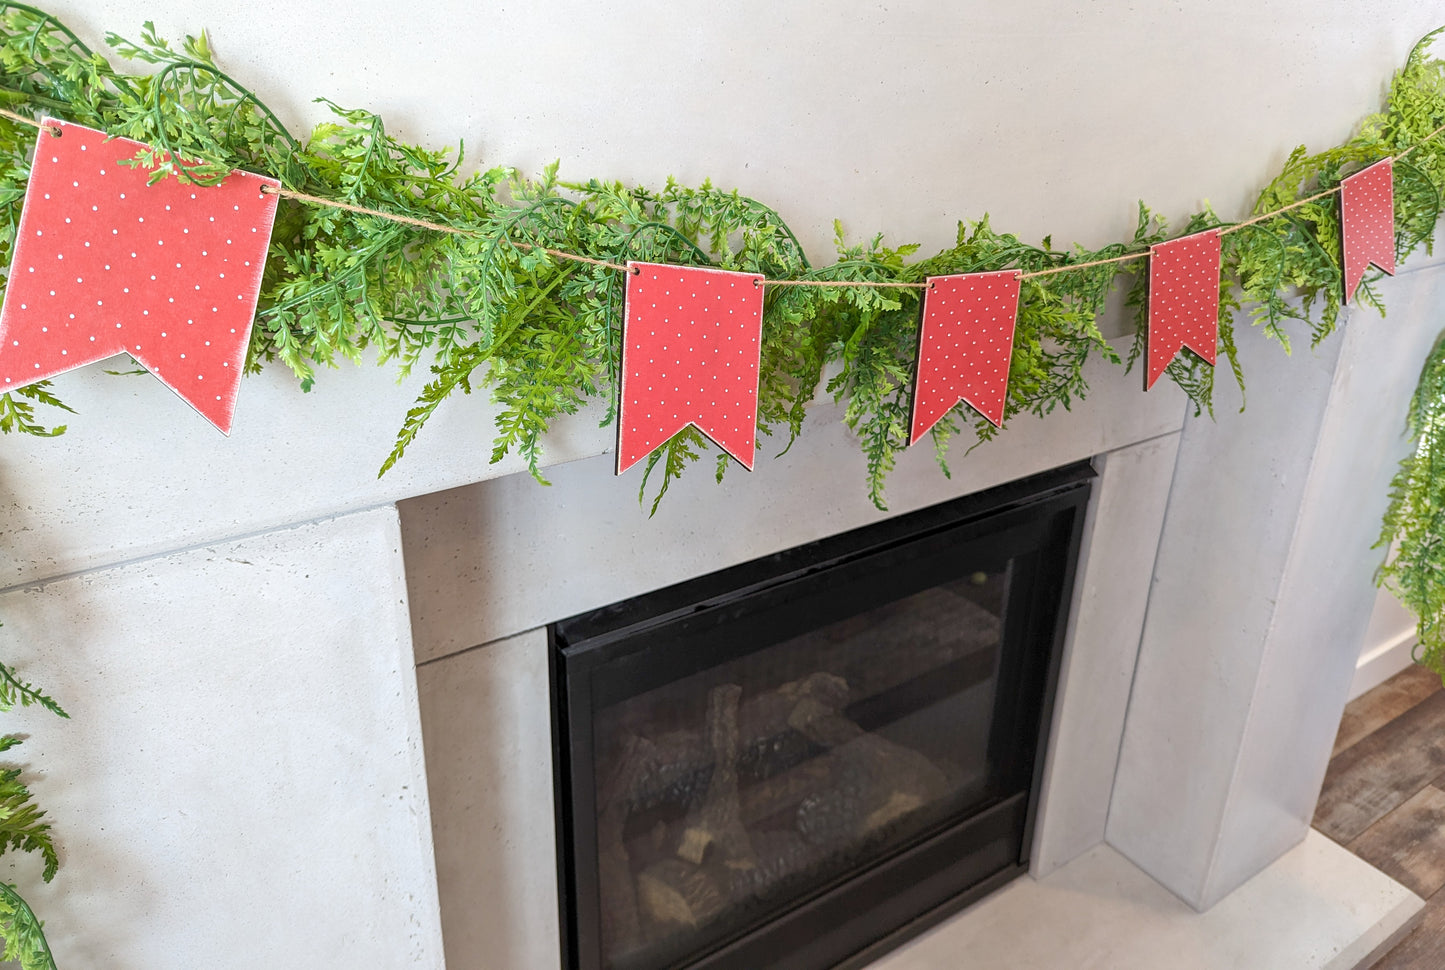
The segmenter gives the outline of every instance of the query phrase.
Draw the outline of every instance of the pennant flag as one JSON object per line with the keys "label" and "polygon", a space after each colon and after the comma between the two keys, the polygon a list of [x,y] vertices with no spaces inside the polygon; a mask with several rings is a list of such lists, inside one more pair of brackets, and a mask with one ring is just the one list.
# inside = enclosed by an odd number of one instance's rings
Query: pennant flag
{"label": "pennant flag", "polygon": [[1146,390],[1152,387],[1180,349],[1186,347],[1194,351],[1212,366],[1216,363],[1222,244],[1220,230],[1212,229],[1152,246],[1150,257]]}
{"label": "pennant flag", "polygon": [[962,399],[997,427],[1003,419],[1021,282],[1019,270],[929,277],[924,301],[912,413],[910,444],[914,444]]}
{"label": "pennant flag", "polygon": [[1391,276],[1395,273],[1395,237],[1392,159],[1386,158],[1344,179],[1341,186],[1341,210],[1344,274],[1344,295],[1346,303],[1351,300],[1369,265],[1373,264]]}
{"label": "pennant flag", "polygon": [[651,263],[629,262],[622,340],[623,346],[617,470],[619,475],[691,423],[751,471],[754,462],[763,300],[762,275]]}
{"label": "pennant flag", "polygon": [[17,388],[125,351],[224,433],[230,432],[278,196],[260,191],[261,185],[280,186],[275,180],[237,171],[220,185],[203,187],[168,178],[148,187],[146,169],[120,164],[146,147],[141,143],[47,118],[40,131],[0,316],[0,391]]}

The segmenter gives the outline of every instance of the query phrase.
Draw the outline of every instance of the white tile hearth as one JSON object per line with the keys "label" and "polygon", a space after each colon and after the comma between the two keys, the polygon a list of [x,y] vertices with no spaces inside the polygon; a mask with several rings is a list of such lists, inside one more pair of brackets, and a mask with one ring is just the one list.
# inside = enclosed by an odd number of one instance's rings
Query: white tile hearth
{"label": "white tile hearth", "polygon": [[1412,928],[1424,905],[1422,899],[1312,830],[1303,841],[1204,914],[1197,913],[1107,845],[1098,846],[1041,880],[1024,877],[869,966],[868,970],[1128,970],[1354,970]]}

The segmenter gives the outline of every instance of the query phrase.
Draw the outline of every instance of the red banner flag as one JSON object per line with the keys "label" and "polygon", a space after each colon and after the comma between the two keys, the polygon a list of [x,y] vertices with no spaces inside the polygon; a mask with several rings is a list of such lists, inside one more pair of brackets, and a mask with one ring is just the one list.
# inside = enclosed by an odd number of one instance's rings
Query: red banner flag
{"label": "red banner flag", "polygon": [[1341,213],[1344,273],[1344,296],[1346,303],[1352,299],[1369,265],[1373,264],[1392,276],[1395,272],[1395,236],[1392,159],[1386,158],[1344,179],[1341,185]]}
{"label": "red banner flag", "polygon": [[1152,246],[1150,257],[1146,390],[1152,387],[1180,349],[1186,347],[1194,351],[1211,365],[1216,364],[1222,241],[1220,229],[1212,229]]}
{"label": "red banner flag", "polygon": [[701,268],[629,262],[622,339],[621,402],[618,423],[617,474],[621,474],[689,424],[696,427],[751,471],[754,462],[763,300],[763,276]]}
{"label": "red banner flag", "polygon": [[909,444],[914,444],[962,399],[998,427],[1003,420],[1021,282],[1020,270],[928,277],[922,317]]}
{"label": "red banner flag", "polygon": [[169,178],[147,187],[148,170],[123,164],[146,146],[77,125],[46,119],[40,132],[0,316],[0,390],[14,389],[125,351],[226,434],[231,427],[278,196],[260,191],[262,185],[280,186],[275,180],[237,171],[220,185],[203,187]]}

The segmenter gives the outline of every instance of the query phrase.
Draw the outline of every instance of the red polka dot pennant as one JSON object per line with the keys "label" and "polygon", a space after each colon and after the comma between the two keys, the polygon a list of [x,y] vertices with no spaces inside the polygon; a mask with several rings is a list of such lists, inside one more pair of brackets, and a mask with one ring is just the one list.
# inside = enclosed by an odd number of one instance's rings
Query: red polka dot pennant
{"label": "red polka dot pennant", "polygon": [[912,412],[910,444],[916,442],[962,399],[997,427],[1003,421],[1020,289],[1021,271],[1005,271],[930,277],[925,295]]}
{"label": "red polka dot pennant", "polygon": [[147,170],[121,164],[146,146],[77,125],[47,119],[39,135],[0,320],[0,390],[14,389],[123,352],[129,354],[225,434],[231,427],[278,196],[259,191],[262,185],[280,186],[275,180],[238,171],[218,186],[199,187],[168,178],[147,187]]}
{"label": "red polka dot pennant", "polygon": [[1215,365],[1217,353],[1219,298],[1222,248],[1220,230],[1212,229],[1152,246],[1150,257],[1146,390],[1153,386],[1180,349],[1188,347],[1211,365]]}
{"label": "red polka dot pennant", "polygon": [[1343,239],[1344,293],[1346,303],[1352,299],[1369,265],[1373,264],[1392,276],[1395,272],[1395,233],[1393,187],[1393,160],[1386,158],[1344,179],[1341,186],[1341,214]]}
{"label": "red polka dot pennant", "polygon": [[763,300],[763,276],[701,268],[629,262],[624,320],[617,470],[619,475],[691,423],[751,471],[754,461]]}

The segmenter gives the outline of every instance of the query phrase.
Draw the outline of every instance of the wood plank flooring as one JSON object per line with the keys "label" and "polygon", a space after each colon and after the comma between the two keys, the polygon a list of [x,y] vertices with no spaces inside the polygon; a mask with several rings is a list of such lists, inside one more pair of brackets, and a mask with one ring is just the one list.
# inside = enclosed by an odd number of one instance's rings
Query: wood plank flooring
{"label": "wood plank flooring", "polygon": [[1430,784],[1348,844],[1350,850],[1423,898],[1430,899],[1445,883],[1445,792]]}
{"label": "wood plank flooring", "polygon": [[1332,754],[1339,753],[1407,711],[1434,693],[1441,690],[1440,678],[1424,667],[1412,665],[1347,705],[1342,719]]}
{"label": "wood plank flooring", "polygon": [[1440,970],[1445,967],[1445,827],[1445,692],[1437,675],[1413,666],[1351,702],[1344,714],[1314,820],[1314,827],[1427,900],[1427,907],[1420,925],[1375,965],[1373,970]]}
{"label": "wood plank flooring", "polygon": [[1445,690],[1436,692],[1332,758],[1314,818],[1315,827],[1339,843],[1348,843],[1445,773]]}

